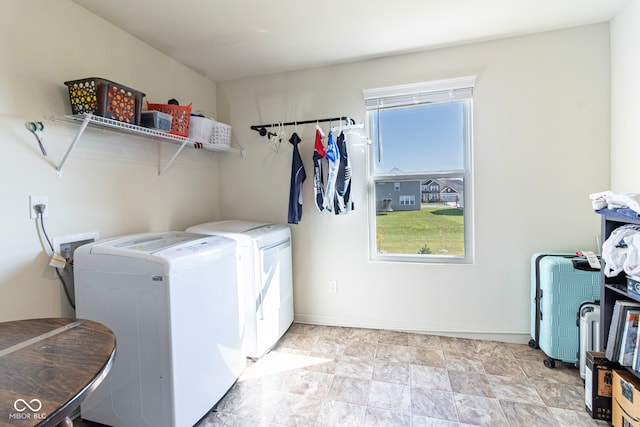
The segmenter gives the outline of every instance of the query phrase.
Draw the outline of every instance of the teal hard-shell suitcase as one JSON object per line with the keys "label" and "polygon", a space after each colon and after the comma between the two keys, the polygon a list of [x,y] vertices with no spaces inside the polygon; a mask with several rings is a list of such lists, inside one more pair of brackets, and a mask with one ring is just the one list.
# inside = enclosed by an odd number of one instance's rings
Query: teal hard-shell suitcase
{"label": "teal hard-shell suitcase", "polygon": [[539,348],[549,357],[543,361],[546,367],[553,368],[556,360],[575,364],[579,361],[580,341],[579,327],[576,323],[576,315],[582,303],[589,301],[600,301],[600,270],[591,268],[586,258],[568,254],[554,254],[536,253],[531,258],[531,339],[528,345],[533,348]]}

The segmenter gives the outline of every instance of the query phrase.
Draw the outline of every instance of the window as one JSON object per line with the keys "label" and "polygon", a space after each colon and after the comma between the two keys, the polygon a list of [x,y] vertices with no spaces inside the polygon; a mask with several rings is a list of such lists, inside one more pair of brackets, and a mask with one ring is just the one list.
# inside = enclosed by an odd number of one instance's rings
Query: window
{"label": "window", "polygon": [[401,206],[410,206],[415,205],[415,195],[401,195],[399,200]]}
{"label": "window", "polygon": [[369,137],[372,142],[369,152],[370,176],[370,246],[372,259],[427,262],[472,262],[472,170],[471,165],[472,127],[472,92],[476,77],[461,78],[408,85],[364,90]]}

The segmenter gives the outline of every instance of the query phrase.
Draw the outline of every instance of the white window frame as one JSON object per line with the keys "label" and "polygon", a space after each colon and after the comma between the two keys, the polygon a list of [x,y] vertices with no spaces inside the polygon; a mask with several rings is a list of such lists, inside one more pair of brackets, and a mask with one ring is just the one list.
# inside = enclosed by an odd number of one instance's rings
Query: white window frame
{"label": "white window frame", "polygon": [[415,195],[400,195],[399,198],[399,202],[401,206],[412,206],[416,204],[415,201]]}
{"label": "white window frame", "polygon": [[[367,158],[369,166],[369,244],[370,260],[377,261],[414,262],[452,264],[470,264],[474,262],[474,250],[473,177],[472,151],[473,145],[473,99],[472,94],[476,78],[475,76],[464,77],[413,84],[363,90],[367,111],[380,107],[447,102],[451,101],[468,100],[465,106],[464,169],[459,171],[449,171],[441,173],[415,174],[415,178],[423,182],[428,179],[463,177],[464,187],[463,197],[464,215],[464,255],[460,256],[429,254],[382,254],[377,252],[376,227],[376,183],[399,179],[407,179],[410,175],[403,173],[383,174],[374,172],[375,147],[370,145]],[[371,135],[372,125],[369,121],[370,114],[366,114],[367,120],[367,134]]]}

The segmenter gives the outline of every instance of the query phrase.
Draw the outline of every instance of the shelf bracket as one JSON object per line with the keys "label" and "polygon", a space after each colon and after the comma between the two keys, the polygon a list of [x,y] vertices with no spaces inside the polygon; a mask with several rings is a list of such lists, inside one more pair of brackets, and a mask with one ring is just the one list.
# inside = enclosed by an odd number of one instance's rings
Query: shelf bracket
{"label": "shelf bracket", "polygon": [[174,155],[172,157],[167,163],[161,171],[158,176],[158,178],[161,178],[168,170],[186,145],[189,139],[185,139],[181,144]]}
{"label": "shelf bracket", "polygon": [[68,148],[59,165],[57,169],[57,176],[60,177],[62,176],[62,169],[68,157],[83,134],[87,126],[91,120],[92,114],[88,113],[85,117],[80,126],[78,132]]}

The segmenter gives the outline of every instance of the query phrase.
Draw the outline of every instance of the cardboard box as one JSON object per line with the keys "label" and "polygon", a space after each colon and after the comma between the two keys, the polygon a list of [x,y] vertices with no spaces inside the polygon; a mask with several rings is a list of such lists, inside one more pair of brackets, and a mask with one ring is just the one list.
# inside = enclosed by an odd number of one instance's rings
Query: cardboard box
{"label": "cardboard box", "polygon": [[611,412],[612,406],[612,369],[613,363],[606,358],[604,352],[588,351],[586,356],[585,375],[585,406],[588,413],[595,419],[610,421],[612,416]]}
{"label": "cardboard box", "polygon": [[640,427],[640,381],[636,376],[625,370],[613,370],[612,401],[612,423],[614,427]]}

